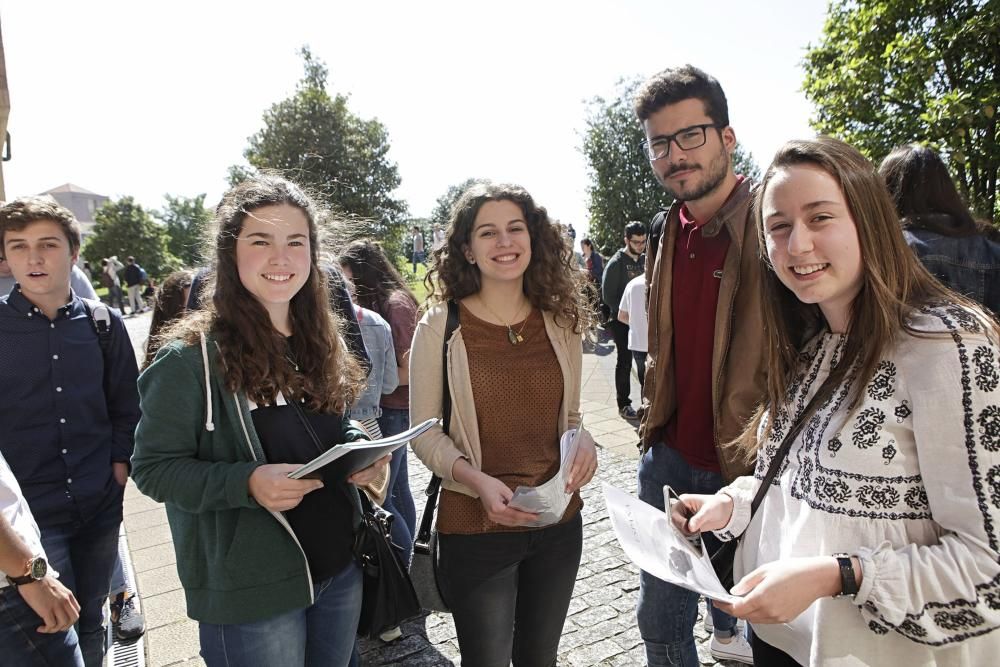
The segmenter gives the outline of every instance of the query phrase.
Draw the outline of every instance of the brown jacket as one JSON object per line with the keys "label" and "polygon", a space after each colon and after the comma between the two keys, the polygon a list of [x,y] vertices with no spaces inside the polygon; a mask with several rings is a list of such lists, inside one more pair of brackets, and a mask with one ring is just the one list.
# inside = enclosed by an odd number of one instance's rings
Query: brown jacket
{"label": "brown jacket", "polygon": [[[700,230],[705,236],[715,236],[724,225],[732,241],[724,262],[717,307],[712,367],[712,386],[715,445],[723,476],[727,481],[748,473],[753,467],[730,442],[740,434],[765,392],[764,326],[761,311],[759,247],[750,207],[752,185],[748,179],[742,182],[727,202]],[[675,202],[667,214],[655,259],[647,255],[646,271],[649,299],[649,356],[644,389],[643,414],[640,430],[643,451],[664,438],[665,427],[674,414],[677,406],[673,359],[672,283],[674,250],[679,228],[679,203]]]}

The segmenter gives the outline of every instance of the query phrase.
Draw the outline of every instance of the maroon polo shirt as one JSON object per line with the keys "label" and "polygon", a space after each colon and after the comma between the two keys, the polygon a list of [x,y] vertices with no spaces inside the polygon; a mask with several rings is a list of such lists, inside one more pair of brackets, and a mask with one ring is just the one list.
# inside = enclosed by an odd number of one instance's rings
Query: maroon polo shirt
{"label": "maroon polo shirt", "polygon": [[724,225],[715,237],[704,237],[699,229],[706,221],[694,220],[685,205],[680,210],[680,227],[675,248],[672,273],[672,316],[674,324],[673,353],[677,408],[666,428],[665,442],[677,450],[691,467],[721,473],[715,445],[712,391],[712,361],[715,336],[716,314],[722,270],[731,240]]}

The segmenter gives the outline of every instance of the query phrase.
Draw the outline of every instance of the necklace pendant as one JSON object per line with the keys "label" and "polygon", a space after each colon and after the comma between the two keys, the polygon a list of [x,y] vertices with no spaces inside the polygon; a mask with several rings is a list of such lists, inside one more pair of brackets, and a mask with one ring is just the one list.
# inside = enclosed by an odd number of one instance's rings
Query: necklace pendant
{"label": "necklace pendant", "polygon": [[516,345],[520,343],[524,340],[522,336],[518,333],[514,332],[509,326],[507,335],[511,345]]}

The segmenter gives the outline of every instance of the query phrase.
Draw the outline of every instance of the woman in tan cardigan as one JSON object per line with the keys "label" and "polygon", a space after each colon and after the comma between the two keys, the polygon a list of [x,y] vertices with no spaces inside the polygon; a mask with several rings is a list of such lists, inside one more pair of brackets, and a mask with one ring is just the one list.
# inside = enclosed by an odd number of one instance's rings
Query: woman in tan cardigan
{"label": "woman in tan cardigan", "polygon": [[579,489],[591,480],[597,465],[594,440],[584,432],[564,489],[573,495],[562,517],[541,527],[540,517],[508,505],[517,486],[536,486],[552,478],[560,468],[560,436],[580,424],[579,402],[582,358],[581,335],[588,317],[581,295],[581,280],[562,234],[525,190],[517,186],[476,183],[468,189],[454,206],[445,244],[434,252],[434,266],[429,275],[432,297],[440,301],[418,323],[411,353],[410,377],[420,378],[420,391],[411,392],[411,418],[414,422],[442,415],[442,351],[449,299],[458,302],[460,325],[447,344],[447,368],[452,406],[449,433],[435,427],[412,443],[416,455],[444,481],[437,520],[440,547],[439,585],[453,612],[463,663],[472,667],[553,665],[578,568],[582,543]]}

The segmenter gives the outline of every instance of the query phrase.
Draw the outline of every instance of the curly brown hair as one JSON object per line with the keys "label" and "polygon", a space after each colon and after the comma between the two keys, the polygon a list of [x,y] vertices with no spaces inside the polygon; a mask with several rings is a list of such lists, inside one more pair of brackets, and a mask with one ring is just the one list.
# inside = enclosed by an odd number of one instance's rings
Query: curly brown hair
{"label": "curly brown hair", "polygon": [[[344,413],[364,387],[364,372],[348,350],[341,334],[341,320],[331,311],[326,272],[319,267],[320,234],[318,212],[309,197],[293,182],[275,175],[261,174],[245,180],[226,193],[216,210],[212,279],[205,292],[211,299],[205,299],[203,309],[189,315],[164,331],[161,340],[181,339],[188,344],[197,344],[200,334],[212,334],[220,350],[226,387],[232,391],[243,391],[257,404],[273,404],[280,392],[288,399],[304,398],[309,409],[320,412]],[[290,301],[290,317],[294,335],[287,339],[273,326],[266,310],[240,281],[236,257],[236,242],[248,214],[260,207],[283,204],[299,208],[308,220],[311,264],[308,280]]]}
{"label": "curly brown hair", "polygon": [[575,257],[558,225],[551,223],[545,208],[538,206],[528,192],[520,186],[483,181],[472,184],[452,207],[445,243],[432,252],[433,265],[425,277],[429,301],[459,300],[479,292],[481,283],[479,267],[466,261],[465,250],[470,242],[475,220],[483,204],[493,201],[508,201],[519,207],[526,221],[531,241],[531,260],[524,274],[523,291],[533,307],[553,313],[561,326],[568,326],[580,334],[589,324],[589,312],[586,306],[582,273],[575,266]]}

